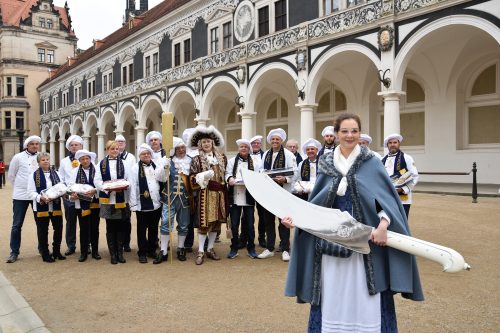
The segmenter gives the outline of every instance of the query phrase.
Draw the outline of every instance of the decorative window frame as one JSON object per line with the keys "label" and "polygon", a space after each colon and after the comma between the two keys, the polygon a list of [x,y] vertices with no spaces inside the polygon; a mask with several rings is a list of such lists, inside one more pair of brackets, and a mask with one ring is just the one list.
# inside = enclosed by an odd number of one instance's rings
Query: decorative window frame
{"label": "decorative window frame", "polygon": [[[229,22],[231,23],[232,37],[230,49],[234,46],[234,27],[233,16],[234,10],[229,10],[225,8],[221,7],[216,9],[206,20],[207,26],[207,32],[208,54],[212,54],[220,52],[225,50],[223,40],[224,42],[223,25]],[[214,28],[218,28],[218,51],[212,53],[211,50],[211,30]]]}
{"label": "decorative window frame", "polygon": [[[184,65],[185,64],[184,57],[184,44],[185,40],[190,40],[191,48],[191,62],[192,60],[192,53],[193,49],[192,38],[192,32],[190,27],[184,26],[180,26],[172,36],[172,46],[171,50],[172,68]],[[179,65],[175,66],[175,45],[180,43],[180,61]]]}
{"label": "decorative window frame", "polygon": [[67,107],[69,104],[69,89],[65,89],[67,90],[62,91],[61,100],[61,107]]}
{"label": "decorative window frame", "polygon": [[[121,86],[124,86],[129,84],[133,82],[134,80],[133,76],[132,78],[130,77],[129,66],[132,65],[133,67],[134,63],[133,58],[128,59],[128,60],[121,63],[120,74],[120,78]],[[123,69],[126,68],[126,82],[124,82],[123,75]]]}
{"label": "decorative window frame", "polygon": [[52,111],[55,111],[59,109],[58,100],[58,95],[53,95],[52,98]]}
{"label": "decorative window frame", "polygon": [[[93,93],[96,92],[96,80],[95,76],[91,78],[88,78],[86,83],[87,87],[87,94],[86,99],[88,99],[93,97],[97,94]],[[89,89],[89,85],[92,88],[94,89]]]}
{"label": "decorative window frame", "polygon": [[[158,63],[159,61],[159,48],[160,47],[156,46],[152,48],[151,48],[144,52],[143,59],[143,76],[144,78],[152,76],[158,73],[159,73],[159,67],[158,65],[158,70],[155,74],[153,63],[153,59],[155,53],[158,57]],[[146,57],[150,57],[150,74],[146,75]]]}
{"label": "decorative window frame", "polygon": [[74,104],[80,103],[83,98],[82,93],[82,87],[81,83],[76,85],[73,88],[74,95],[73,96]]}
{"label": "decorative window frame", "polygon": [[[113,70],[112,68],[102,72],[102,93],[105,93],[110,91],[113,90]],[[111,76],[111,80],[109,80],[109,76]]]}

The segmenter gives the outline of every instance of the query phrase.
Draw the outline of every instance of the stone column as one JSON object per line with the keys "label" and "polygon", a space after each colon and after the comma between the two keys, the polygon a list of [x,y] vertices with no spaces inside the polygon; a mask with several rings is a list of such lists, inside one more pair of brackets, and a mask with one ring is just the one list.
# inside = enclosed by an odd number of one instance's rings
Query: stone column
{"label": "stone column", "polygon": [[299,148],[307,139],[315,137],[314,128],[315,128],[314,117],[314,110],[317,108],[318,104],[296,104],[300,111],[301,120],[300,125],[300,141]]}
{"label": "stone column", "polygon": [[208,118],[195,118],[195,120],[197,123],[197,125],[207,126],[207,124],[210,119]]}
{"label": "stone column", "polygon": [[406,93],[402,91],[383,91],[378,93],[378,95],[383,97],[384,101],[384,129],[383,138],[384,138],[391,134],[396,133],[400,134],[400,104],[399,106],[401,96],[404,96]]}
{"label": "stone column", "polygon": [[247,112],[243,113],[239,113],[242,119],[242,129],[241,138],[249,139],[253,137],[255,135],[256,123],[256,113],[254,112]]}
{"label": "stone column", "polygon": [[90,136],[82,136],[83,142],[83,149],[88,150],[90,151],[89,147],[90,141]]}
{"label": "stone column", "polygon": [[44,152],[48,151],[46,149],[46,144],[47,144],[46,142],[42,142],[41,145],[41,150],[39,151]]}
{"label": "stone column", "polygon": [[55,155],[56,147],[55,149],[56,142],[54,140],[50,140],[52,141],[49,141],[50,151],[50,164],[51,166],[55,166]]}
{"label": "stone column", "polygon": [[65,144],[66,140],[64,139],[59,139],[59,157],[61,161],[65,156]]}
{"label": "stone column", "polygon": [[139,127],[135,127],[136,135],[136,152],[138,151],[138,147],[143,143],[145,143],[145,131],[148,129],[145,127],[141,127],[137,126]]}
{"label": "stone column", "polygon": [[105,138],[106,134],[104,133],[97,133],[98,140],[97,159],[98,161],[102,160],[105,156]]}

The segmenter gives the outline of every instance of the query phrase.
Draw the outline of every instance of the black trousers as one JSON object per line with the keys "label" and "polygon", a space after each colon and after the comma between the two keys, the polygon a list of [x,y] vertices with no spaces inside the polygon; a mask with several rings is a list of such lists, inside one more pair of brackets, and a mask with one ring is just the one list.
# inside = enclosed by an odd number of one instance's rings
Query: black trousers
{"label": "black trousers", "polygon": [[[266,248],[270,251],[274,251],[275,247],[276,232],[275,227],[275,215],[264,209],[264,218],[266,230],[267,237],[266,242]],[[280,238],[280,242],[279,247],[280,251],[290,251],[290,229],[287,228],[279,222],[278,230]]]}
{"label": "black trousers", "polygon": [[38,247],[42,255],[49,255],[48,241],[48,237],[49,223],[52,222],[53,234],[53,252],[60,253],[60,248],[62,239],[63,221],[62,216],[54,216],[50,212],[48,217],[37,217],[34,211],[35,216],[35,220],[37,228],[37,236],[39,245]]}
{"label": "black trousers", "polygon": [[158,229],[159,221],[161,217],[162,208],[161,207],[155,210],[143,212],[141,211],[136,211],[137,223],[137,230],[138,254],[140,256],[153,255],[156,251],[156,243],[158,236]]}
{"label": "black trousers", "polygon": [[[258,215],[258,239],[259,243],[264,242],[265,244],[265,235],[266,231],[264,217],[265,210],[261,205],[256,202],[256,206]],[[247,235],[246,230],[245,228],[241,228],[241,230],[239,240],[241,244],[247,244],[247,239],[248,239]],[[245,215],[243,215],[242,222],[242,226],[245,221]]]}
{"label": "black trousers", "polygon": [[411,204],[403,204],[403,207],[405,211],[407,219],[408,219],[410,208]]}
{"label": "black trousers", "polygon": [[[238,235],[241,219],[241,229],[245,231],[247,238],[246,246],[249,251],[255,249],[254,240],[255,235],[254,226],[254,206],[242,206],[232,205],[230,208],[231,228],[232,234],[231,245],[231,249],[238,252],[239,246],[239,239]],[[241,218],[243,212],[243,218]]]}
{"label": "black trousers", "polygon": [[131,235],[131,219],[130,217],[124,220],[125,227],[124,225],[124,247],[130,247]]}
{"label": "black trousers", "polygon": [[91,214],[86,216],[82,216],[82,210],[78,208],[78,216],[80,231],[80,251],[87,251],[88,245],[91,244],[92,248],[92,253],[98,253],[99,231],[100,218],[99,213],[99,209],[91,209]]}
{"label": "black trousers", "polygon": [[77,213],[74,202],[63,198],[64,206],[64,213],[66,221],[66,244],[68,249],[75,250],[76,248],[76,231]]}

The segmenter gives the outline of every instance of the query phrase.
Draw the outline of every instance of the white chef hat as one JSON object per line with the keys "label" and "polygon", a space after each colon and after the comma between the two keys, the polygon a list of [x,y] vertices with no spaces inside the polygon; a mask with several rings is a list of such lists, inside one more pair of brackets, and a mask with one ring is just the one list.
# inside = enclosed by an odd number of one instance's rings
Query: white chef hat
{"label": "white chef hat", "polygon": [[188,143],[188,139],[190,135],[194,132],[195,128],[188,128],[184,130],[182,135],[182,139],[186,144]]}
{"label": "white chef hat", "polygon": [[25,140],[23,146],[24,149],[26,149],[29,143],[32,142],[41,142],[41,138],[38,136],[35,135],[31,136],[26,139]]}
{"label": "white chef hat", "polygon": [[370,137],[368,134],[364,134],[364,133],[360,135],[360,140],[364,140],[368,142],[369,145],[372,141],[371,135]]}
{"label": "white chef hat", "polygon": [[320,150],[322,146],[320,142],[318,140],[311,138],[307,139],[302,146],[302,150],[305,155],[308,147],[314,147],[318,150]]}
{"label": "white chef hat", "polygon": [[75,153],[75,159],[79,160],[81,157],[85,156],[89,156],[91,160],[92,163],[94,163],[96,158],[96,154],[87,150],[83,149],[81,149]]}
{"label": "white chef hat", "polygon": [[175,153],[175,149],[180,146],[186,146],[185,142],[181,138],[177,137],[173,137],[173,146],[171,150],[170,151],[170,156],[173,156]]}
{"label": "white chef hat", "polygon": [[70,148],[71,143],[75,141],[83,145],[83,139],[78,135],[71,135],[66,141],[66,142],[65,146],[68,151]]}
{"label": "white chef hat", "polygon": [[334,129],[334,127],[332,126],[326,126],[322,131],[321,135],[322,135],[323,138],[324,136],[330,134],[328,135],[332,135],[336,136]]}
{"label": "white chef hat", "polygon": [[251,142],[249,140],[245,139],[239,139],[235,141],[237,142],[236,143],[239,149],[239,147],[242,143],[243,144],[247,145],[250,150],[251,148]]}
{"label": "white chef hat", "polygon": [[146,151],[148,151],[152,157],[154,153],[153,151],[149,145],[145,143],[142,143],[138,148],[138,156],[140,156],[140,154]]}
{"label": "white chef hat", "polygon": [[116,136],[114,141],[121,142],[126,142],[126,140],[124,136],[120,134]]}
{"label": "white chef hat", "polygon": [[388,135],[384,140],[384,147],[388,147],[387,146],[388,141],[392,139],[396,139],[401,143],[403,141],[403,137],[399,134],[397,133],[393,133],[395,134]]}
{"label": "white chef hat", "polygon": [[262,142],[262,138],[264,138],[260,135],[257,135],[253,137],[248,141],[251,143],[258,140],[258,141]]}
{"label": "white chef hat", "polygon": [[278,136],[283,140],[281,141],[285,141],[287,136],[285,131],[281,128],[277,128],[269,131],[269,133],[267,136],[267,141],[270,145],[271,141],[271,138],[274,136]]}
{"label": "white chef hat", "polygon": [[158,138],[161,142],[162,138],[162,136],[160,132],[156,131],[150,131],[146,136],[146,142],[149,146],[150,142],[150,140],[154,138]]}

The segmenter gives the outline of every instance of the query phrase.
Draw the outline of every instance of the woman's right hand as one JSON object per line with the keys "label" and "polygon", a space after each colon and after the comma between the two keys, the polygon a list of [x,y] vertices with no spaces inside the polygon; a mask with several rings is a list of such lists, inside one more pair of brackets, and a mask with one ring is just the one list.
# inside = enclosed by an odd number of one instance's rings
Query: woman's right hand
{"label": "woman's right hand", "polygon": [[281,221],[282,224],[289,229],[291,229],[295,227],[293,223],[293,222],[292,218],[287,216],[287,217],[282,218]]}

